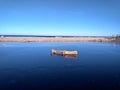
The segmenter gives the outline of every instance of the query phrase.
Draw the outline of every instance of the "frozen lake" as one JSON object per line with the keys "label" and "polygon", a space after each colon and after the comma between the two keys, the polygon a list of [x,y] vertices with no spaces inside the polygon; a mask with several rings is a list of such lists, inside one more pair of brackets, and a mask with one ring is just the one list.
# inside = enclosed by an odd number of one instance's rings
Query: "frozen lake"
{"label": "frozen lake", "polygon": [[[119,45],[112,43],[107,43],[87,42],[79,43],[81,42],[54,43],[13,43],[9,42],[5,43],[1,42],[0,45],[0,90],[65,90],[70,89],[77,90],[75,89],[82,90],[104,90],[102,89],[109,90],[120,90],[120,45]],[[75,57],[65,57],[57,55],[51,55],[51,50],[52,48],[56,49],[77,50],[79,54]]]}

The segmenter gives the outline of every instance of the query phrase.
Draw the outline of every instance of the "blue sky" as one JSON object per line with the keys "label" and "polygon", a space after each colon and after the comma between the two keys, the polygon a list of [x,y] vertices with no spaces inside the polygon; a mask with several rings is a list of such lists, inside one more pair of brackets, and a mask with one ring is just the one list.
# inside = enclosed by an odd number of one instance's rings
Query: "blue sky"
{"label": "blue sky", "polygon": [[0,0],[0,34],[4,34],[27,35],[87,35],[93,35],[104,36],[120,34],[120,0]]}

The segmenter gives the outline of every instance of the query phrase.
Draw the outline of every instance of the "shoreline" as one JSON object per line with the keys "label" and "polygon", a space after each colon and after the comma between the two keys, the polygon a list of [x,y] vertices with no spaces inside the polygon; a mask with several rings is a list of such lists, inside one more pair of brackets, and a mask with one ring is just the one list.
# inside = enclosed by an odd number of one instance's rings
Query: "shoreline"
{"label": "shoreline", "polygon": [[100,37],[0,37],[0,42],[120,42],[120,40],[115,40],[115,38]]}

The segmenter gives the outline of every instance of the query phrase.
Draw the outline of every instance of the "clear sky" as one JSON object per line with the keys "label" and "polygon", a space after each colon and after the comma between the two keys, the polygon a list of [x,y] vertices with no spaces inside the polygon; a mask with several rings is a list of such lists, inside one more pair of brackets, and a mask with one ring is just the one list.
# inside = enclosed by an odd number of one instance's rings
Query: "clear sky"
{"label": "clear sky", "polygon": [[120,0],[0,0],[0,34],[6,34],[33,35],[86,35],[96,35],[100,36],[107,35],[113,35],[120,34]]}

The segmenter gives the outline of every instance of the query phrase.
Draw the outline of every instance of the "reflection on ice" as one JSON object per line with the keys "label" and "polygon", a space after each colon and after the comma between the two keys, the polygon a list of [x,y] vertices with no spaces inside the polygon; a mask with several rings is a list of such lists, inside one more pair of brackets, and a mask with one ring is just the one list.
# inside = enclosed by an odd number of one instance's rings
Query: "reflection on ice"
{"label": "reflection on ice", "polygon": [[63,54],[52,53],[52,56],[60,56],[66,58],[77,59],[77,55],[72,55],[68,54],[62,55]]}

